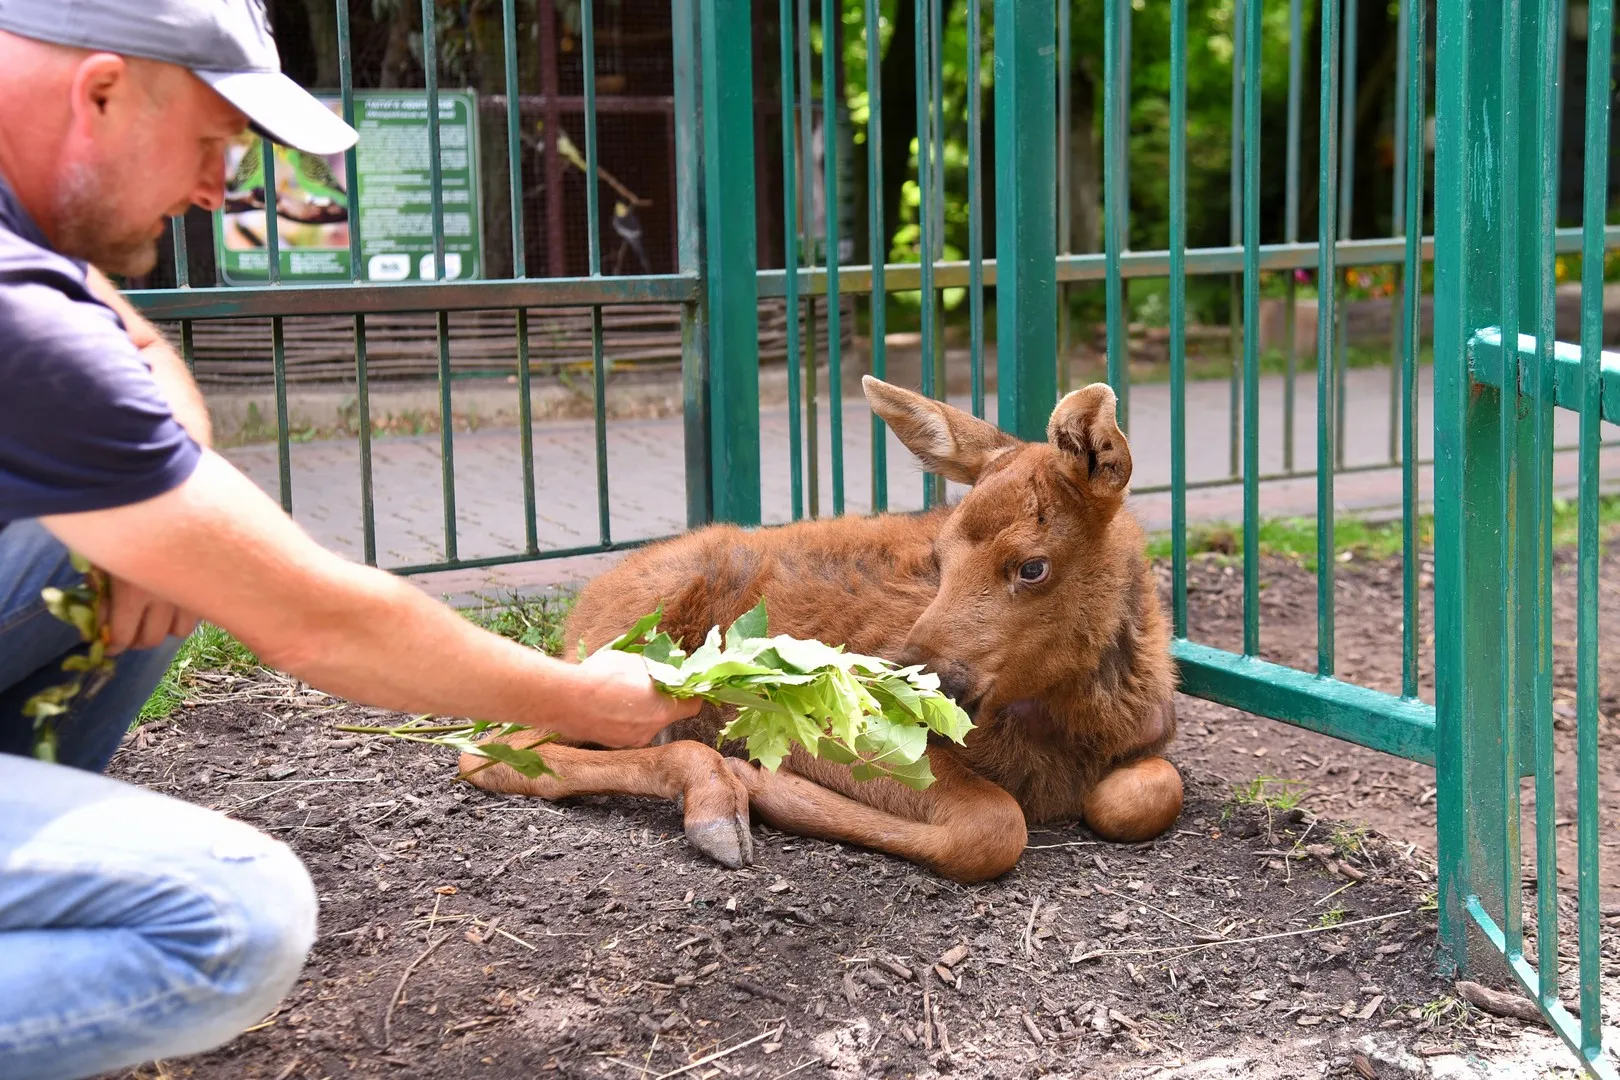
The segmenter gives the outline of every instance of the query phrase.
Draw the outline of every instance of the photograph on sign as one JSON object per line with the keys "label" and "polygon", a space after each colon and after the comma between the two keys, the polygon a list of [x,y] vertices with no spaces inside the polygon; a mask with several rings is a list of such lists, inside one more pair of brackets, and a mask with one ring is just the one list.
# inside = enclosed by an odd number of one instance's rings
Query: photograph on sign
{"label": "photograph on sign", "polygon": [[[274,206],[281,280],[400,282],[469,279],[480,273],[476,108],[471,92],[441,91],[439,103],[440,182],[444,253],[443,277],[436,272],[426,92],[422,91],[358,91],[354,101],[355,126],[362,136],[356,150],[356,177],[350,177],[346,155],[316,156],[267,142],[247,132],[227,150],[225,203],[215,214],[215,247],[221,280],[230,285],[262,284],[269,278],[267,215]],[[359,232],[361,266],[351,268],[350,228]],[[274,194],[271,198],[263,155],[267,146],[273,151]],[[318,95],[333,112],[341,112],[341,100],[331,95]]]}

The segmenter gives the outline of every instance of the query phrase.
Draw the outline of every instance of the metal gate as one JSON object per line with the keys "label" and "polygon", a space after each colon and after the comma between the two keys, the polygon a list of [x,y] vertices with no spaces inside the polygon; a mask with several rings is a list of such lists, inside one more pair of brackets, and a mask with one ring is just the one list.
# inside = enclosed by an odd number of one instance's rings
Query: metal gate
{"label": "metal gate", "polygon": [[[865,298],[874,375],[886,374],[886,296],[918,293],[922,392],[945,396],[944,292],[966,290],[969,408],[987,412],[985,289],[995,289],[995,403],[1001,427],[1038,440],[1070,369],[1054,361],[1071,336],[1067,290],[1089,281],[1104,288],[1108,375],[1129,425],[1128,280],[1167,278],[1174,648],[1184,691],[1438,768],[1441,938],[1459,971],[1498,953],[1594,1077],[1618,1075],[1601,1046],[1597,767],[1598,460],[1601,421],[1620,421],[1620,361],[1601,354],[1604,253],[1620,239],[1607,225],[1612,0],[1587,3],[1584,210],[1581,227],[1559,229],[1556,206],[1565,14],[1563,0],[1436,0],[1433,239],[1427,237],[1428,0],[1399,0],[1391,236],[1352,236],[1358,0],[1326,0],[1319,9],[1317,238],[1299,239],[1305,0],[1235,0],[1232,10],[1232,229],[1228,246],[1188,248],[1188,49],[1188,0],[1168,0],[1168,68],[1168,233],[1163,249],[1128,249],[1131,1],[1102,0],[1102,253],[1070,253],[1072,7],[1047,0],[972,0],[962,9],[931,0],[789,0],[674,0],[672,11],[679,254],[677,273],[603,276],[596,186],[588,183],[589,277],[529,278],[523,265],[517,0],[502,3],[514,271],[512,279],[408,285],[297,286],[276,282],[274,214],[268,232],[273,280],[263,288],[189,287],[183,226],[175,229],[179,288],[131,294],[152,318],[178,321],[189,358],[192,319],[270,318],[284,507],[293,507],[282,320],[311,313],[352,315],[366,561],[375,562],[366,346],[368,315],[435,312],[442,412],[450,417],[449,312],[498,309],[514,315],[527,539],[522,551],[463,559],[457,555],[455,441],[448,421],[441,432],[445,558],[393,569],[410,572],[612,551],[648,540],[611,535],[601,309],[646,301],[682,304],[687,521],[761,522],[758,301],[778,297],[809,318],[787,320],[788,463],[793,517],[818,511],[820,408],[829,414],[831,512],[845,512],[847,418],[870,427],[870,506],[891,504],[883,429],[869,413],[845,417],[842,299]],[[1401,469],[1404,515],[1403,692],[1392,696],[1335,677],[1335,480],[1344,428],[1344,343],[1334,307],[1345,267],[1400,266],[1391,372],[1389,460]],[[1231,276],[1233,313],[1231,475],[1242,487],[1243,648],[1229,653],[1188,637],[1187,284],[1190,275]],[[1315,671],[1296,670],[1260,659],[1260,431],[1260,406],[1262,273],[1288,271],[1286,473],[1316,478],[1318,646]],[[537,543],[527,321],[536,308],[591,307],[598,511],[596,543],[545,550]],[[1552,414],[1557,407],[1579,412],[1577,1019],[1561,1001],[1552,740]],[[839,196],[848,145],[840,140],[838,35],[864,39],[866,191],[883,191],[886,142],[914,138],[916,260],[848,265]],[[1418,565],[1420,307],[1424,265],[1434,271],[1436,706],[1419,700]],[[1287,9],[1286,174],[1281,236],[1262,244],[1262,102],[1265,18]],[[1315,462],[1300,474],[1293,465],[1294,271],[1314,271],[1318,284]],[[917,59],[904,130],[886,129],[877,33],[884,17],[907,14]],[[761,164],[780,155],[783,268],[761,268],[755,213]],[[1520,776],[1534,776],[1537,889],[1535,956],[1526,953],[1520,862]],[[1583,287],[1580,343],[1555,343],[1554,259],[1579,252]],[[586,175],[597,172],[594,4],[580,0]],[[965,162],[946,163],[945,65],[967,67]],[[774,66],[781,145],[755,145],[757,71]],[[966,258],[944,258],[947,175],[962,177]],[[348,5],[338,0],[336,26],[345,113],[352,116]],[[436,266],[444,265],[443,206],[438,187],[436,109],[430,103]],[[753,22],[775,15],[779,53],[758,53]],[[889,236],[882,199],[868,197],[866,239]],[[436,57],[434,0],[422,0],[423,55]],[[948,20],[964,20],[965,54],[947,56]],[[814,335],[824,331],[827,387],[817,390]],[[983,147],[985,90],[993,91],[993,146]],[[940,501],[944,485],[925,479],[921,503]],[[993,214],[995,258],[986,258],[986,214]],[[427,96],[437,94],[436,64],[427,64]],[[349,236],[358,267],[361,221]]]}

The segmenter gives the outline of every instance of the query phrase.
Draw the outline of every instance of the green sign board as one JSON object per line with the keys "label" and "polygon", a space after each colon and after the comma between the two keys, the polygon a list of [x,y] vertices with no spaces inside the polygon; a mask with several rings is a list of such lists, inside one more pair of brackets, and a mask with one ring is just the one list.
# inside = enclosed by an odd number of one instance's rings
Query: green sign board
{"label": "green sign board", "polygon": [[[355,97],[357,183],[350,183],[344,154],[321,158],[277,145],[273,146],[280,276],[288,282],[345,281],[435,281],[426,91],[356,91]],[[478,278],[481,269],[477,115],[472,91],[454,90],[439,93],[439,131],[445,262],[443,280]],[[226,203],[215,215],[215,248],[220,277],[228,285],[264,284],[268,279],[265,178],[260,138],[247,134],[228,150]],[[357,205],[362,266],[351,269],[349,229]],[[320,94],[327,107],[340,112],[340,98]]]}

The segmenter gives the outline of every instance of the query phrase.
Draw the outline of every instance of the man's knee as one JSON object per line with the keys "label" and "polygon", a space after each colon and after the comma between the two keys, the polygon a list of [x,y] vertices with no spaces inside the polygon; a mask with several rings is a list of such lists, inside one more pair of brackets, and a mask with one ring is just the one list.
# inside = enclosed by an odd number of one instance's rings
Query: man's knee
{"label": "man's knee", "polygon": [[199,874],[199,886],[207,893],[215,916],[206,941],[200,941],[181,925],[157,928],[155,943],[188,959],[197,975],[204,994],[213,997],[213,1008],[205,1008],[186,1045],[170,1053],[192,1053],[222,1044],[270,1013],[295,983],[316,937],[317,896],[307,870],[290,848],[242,825],[240,834],[225,830],[213,840],[210,866]]}

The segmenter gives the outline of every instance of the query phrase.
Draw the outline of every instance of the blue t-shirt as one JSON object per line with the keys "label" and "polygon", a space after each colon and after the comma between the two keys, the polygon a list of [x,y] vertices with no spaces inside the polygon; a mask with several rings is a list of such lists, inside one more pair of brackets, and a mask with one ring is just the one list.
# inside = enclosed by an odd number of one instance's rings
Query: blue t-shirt
{"label": "blue t-shirt", "polygon": [[118,315],[89,292],[86,264],[54,252],[7,184],[0,177],[0,530],[9,522],[42,516],[104,509],[143,501],[175,488],[192,474],[202,451],[176,421],[145,360],[132,344]]}

